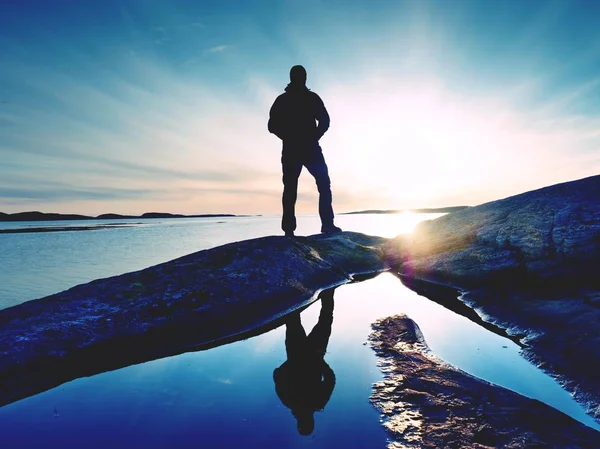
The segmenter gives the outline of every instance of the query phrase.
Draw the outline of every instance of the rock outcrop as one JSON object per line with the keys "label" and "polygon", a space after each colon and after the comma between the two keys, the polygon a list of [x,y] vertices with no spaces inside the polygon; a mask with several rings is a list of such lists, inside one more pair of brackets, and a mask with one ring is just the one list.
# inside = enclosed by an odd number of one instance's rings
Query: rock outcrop
{"label": "rock outcrop", "polygon": [[419,225],[411,236],[398,236],[386,250],[386,259],[404,277],[454,286],[464,291],[462,298],[488,320],[506,329],[513,335],[526,335],[525,355],[552,374],[557,375],[575,395],[600,417],[600,325],[600,280],[597,273],[600,263],[600,175],[588,178],[548,187],[463,210]]}
{"label": "rock outcrop", "polygon": [[196,253],[140,271],[91,282],[60,293],[0,311],[0,406],[45,390],[69,380],[226,341],[310,303],[321,289],[350,282],[355,274],[376,272],[384,269],[381,246],[388,240],[350,232],[334,235],[293,238],[269,237],[234,243]]}
{"label": "rock outcrop", "polygon": [[431,354],[416,323],[404,315],[400,315],[380,320],[372,325],[374,330],[368,340],[378,355],[385,379],[375,385],[371,399],[374,405],[381,411],[384,425],[393,439],[389,448],[515,448],[585,448],[600,447],[600,433],[576,421],[570,417],[536,400],[530,399],[506,389],[481,380],[446,364]]}
{"label": "rock outcrop", "polygon": [[496,284],[519,286],[578,283],[590,281],[597,282],[597,268],[600,264],[600,175],[584,179],[552,186],[462,210],[419,225],[411,235],[396,237],[388,253],[389,261],[405,274],[462,286],[472,286]]}

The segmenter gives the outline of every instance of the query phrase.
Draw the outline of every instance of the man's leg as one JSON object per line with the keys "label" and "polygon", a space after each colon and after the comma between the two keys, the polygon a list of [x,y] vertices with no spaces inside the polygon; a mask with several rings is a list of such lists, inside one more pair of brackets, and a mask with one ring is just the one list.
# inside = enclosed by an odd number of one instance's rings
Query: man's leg
{"label": "man's leg", "polygon": [[283,212],[282,221],[282,230],[286,233],[293,233],[296,228],[295,205],[297,197],[298,179],[302,170],[302,163],[292,158],[286,158],[282,157],[282,161],[283,181],[284,187],[282,199]]}
{"label": "man's leg", "polygon": [[319,148],[318,153],[313,156],[304,164],[315,179],[319,194],[319,213],[322,225],[322,230],[330,229],[334,227],[334,214],[332,206],[332,198],[331,185],[327,167],[322,153]]}
{"label": "man's leg", "polygon": [[295,362],[300,361],[305,357],[306,349],[306,334],[301,322],[300,312],[297,312],[288,317],[286,321],[286,338],[285,342],[287,359]]}
{"label": "man's leg", "polygon": [[334,289],[330,289],[322,292],[319,296],[321,303],[321,309],[318,321],[307,338],[308,344],[313,352],[313,354],[317,354],[321,357],[324,357],[332,330],[334,299],[333,297]]}

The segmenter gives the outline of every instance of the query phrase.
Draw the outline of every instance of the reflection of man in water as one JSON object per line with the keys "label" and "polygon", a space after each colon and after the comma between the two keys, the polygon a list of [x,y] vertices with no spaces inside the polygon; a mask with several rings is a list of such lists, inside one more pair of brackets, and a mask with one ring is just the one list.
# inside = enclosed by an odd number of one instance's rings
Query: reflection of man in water
{"label": "reflection of man in water", "polygon": [[333,371],[325,361],[324,357],[331,332],[333,316],[333,289],[321,293],[321,312],[317,323],[307,337],[301,322],[300,313],[293,314],[286,324],[286,343],[287,361],[274,371],[273,375],[275,383],[276,392],[282,403],[291,409],[292,413],[297,420],[298,432],[302,435],[310,435],[314,429],[314,412],[323,409],[331,397],[335,384],[335,376]]}

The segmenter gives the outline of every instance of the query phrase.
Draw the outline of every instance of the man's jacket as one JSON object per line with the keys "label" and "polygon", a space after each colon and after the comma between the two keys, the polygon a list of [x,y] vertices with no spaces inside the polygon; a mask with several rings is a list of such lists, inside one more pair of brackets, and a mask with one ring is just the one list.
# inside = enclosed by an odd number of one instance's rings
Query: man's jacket
{"label": "man's jacket", "polygon": [[289,84],[286,88],[284,93],[278,96],[271,108],[268,124],[268,130],[279,137],[284,142],[284,147],[298,147],[311,146],[315,145],[328,129],[330,124],[330,118],[322,100],[319,96],[302,85],[300,86]]}

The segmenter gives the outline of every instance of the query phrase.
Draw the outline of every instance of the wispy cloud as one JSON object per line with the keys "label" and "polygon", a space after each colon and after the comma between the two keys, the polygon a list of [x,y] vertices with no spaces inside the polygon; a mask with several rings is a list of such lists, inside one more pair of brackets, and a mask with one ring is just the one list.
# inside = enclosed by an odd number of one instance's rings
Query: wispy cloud
{"label": "wispy cloud", "polygon": [[142,198],[150,199],[165,192],[158,190],[151,190],[145,189],[141,190],[129,189],[122,189],[106,187],[102,187],[90,189],[72,188],[46,188],[42,189],[28,188],[16,188],[0,187],[0,198],[10,198],[18,200],[32,200],[49,201],[47,200],[62,202],[75,200],[102,201],[102,202],[127,198],[134,200]]}
{"label": "wispy cloud", "polygon": [[166,28],[162,26],[156,26],[158,27],[153,27],[151,31],[152,31],[154,39],[154,43],[159,44],[170,41],[170,37],[167,33]]}
{"label": "wispy cloud", "polygon": [[[11,164],[0,167],[0,183],[6,199],[9,192],[22,197],[43,199],[47,202],[61,202],[82,197],[91,185],[102,194],[89,196],[90,202],[113,198],[112,192],[122,193],[122,198],[135,199],[138,191],[145,189],[159,201],[170,196],[170,192],[187,192],[188,209],[196,197],[206,207],[223,212],[223,204],[231,204],[229,211],[260,212],[252,206],[271,208],[267,202],[278,203],[277,194],[268,199],[260,185],[279,185],[279,171],[277,156],[263,166],[265,153],[255,151],[262,140],[264,149],[274,143],[266,131],[264,113],[248,102],[240,103],[235,94],[194,84],[177,75],[147,62],[140,68],[147,83],[130,84],[120,77],[111,80],[110,89],[49,72],[44,80],[32,75],[21,77],[21,81],[32,87],[42,96],[56,95],[61,100],[52,111],[34,101],[23,105],[6,116],[9,126],[0,127],[0,157]],[[53,179],[63,179],[69,182],[69,188],[48,188],[43,183]],[[243,211],[234,202],[235,197],[246,198],[247,210]],[[124,191],[103,191],[103,185],[121,185]],[[154,93],[152,85],[160,85],[162,90]],[[252,194],[262,198],[257,202],[251,201]],[[36,132],[26,132],[34,122]]]}
{"label": "wispy cloud", "polygon": [[228,45],[219,45],[210,48],[205,51],[205,53],[219,53],[223,52],[229,48],[231,47]]}

